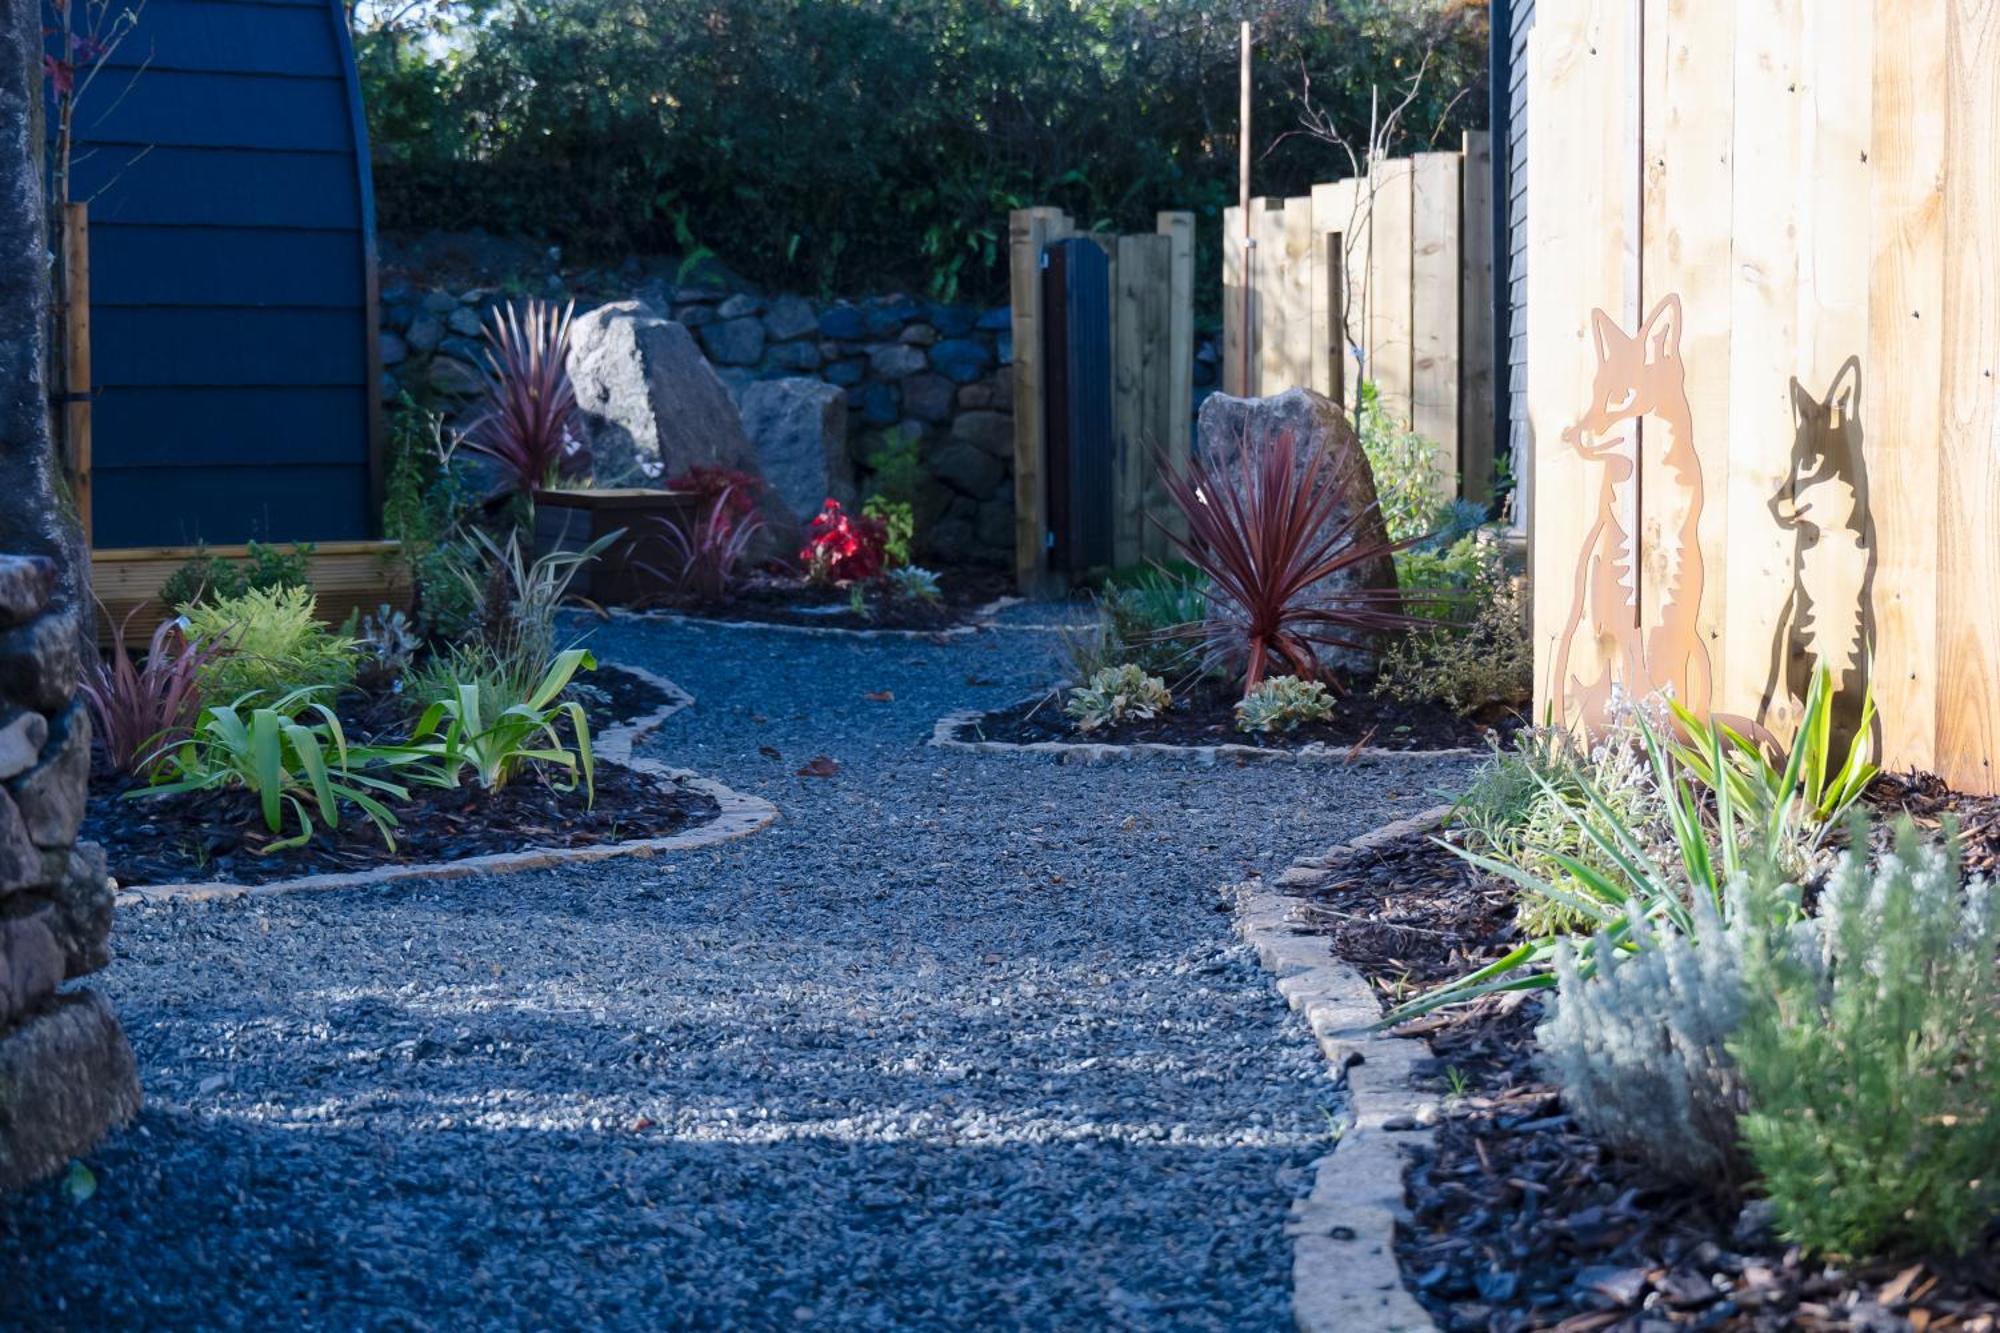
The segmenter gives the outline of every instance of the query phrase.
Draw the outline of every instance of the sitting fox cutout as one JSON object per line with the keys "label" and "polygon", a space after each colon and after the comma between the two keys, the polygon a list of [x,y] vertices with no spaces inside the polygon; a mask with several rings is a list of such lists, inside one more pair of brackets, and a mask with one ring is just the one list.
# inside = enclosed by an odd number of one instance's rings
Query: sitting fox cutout
{"label": "sitting fox cutout", "polygon": [[[1628,335],[1601,309],[1591,313],[1597,363],[1589,406],[1563,435],[1564,442],[1599,467],[1593,521],[1578,553],[1572,602],[1554,661],[1549,693],[1566,715],[1594,732],[1604,727],[1615,690],[1637,699],[1664,690],[1697,714],[1708,710],[1711,664],[1696,625],[1704,577],[1698,532],[1703,503],[1703,480],[1692,437],[1692,420],[1679,344],[1682,321],[1681,299],[1670,293],[1655,306],[1636,335]],[[1627,529],[1626,513],[1637,514],[1637,533]],[[1595,651],[1577,653],[1579,634]]]}

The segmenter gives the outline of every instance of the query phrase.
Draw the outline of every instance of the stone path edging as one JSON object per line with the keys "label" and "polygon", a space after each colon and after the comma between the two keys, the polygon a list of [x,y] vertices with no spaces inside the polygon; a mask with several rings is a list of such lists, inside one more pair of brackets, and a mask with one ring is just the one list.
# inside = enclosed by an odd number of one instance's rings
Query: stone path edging
{"label": "stone path edging", "polygon": [[[929,744],[937,748],[975,753],[1050,756],[1063,763],[1094,764],[1153,758],[1187,759],[1207,768],[1220,763],[1344,764],[1365,759],[1427,759],[1465,757],[1484,752],[1468,747],[1427,750],[1406,750],[1377,747],[1332,747],[1316,742],[1293,750],[1234,742],[1195,746],[1156,742],[1113,743],[1048,741],[1020,743],[964,738],[963,732],[980,721],[992,709],[965,709],[946,714],[935,723]],[[1017,707],[1041,696],[1035,694],[1006,707]]]}
{"label": "stone path edging", "polygon": [[1430,1056],[1427,1042],[1378,1030],[1381,1008],[1366,979],[1335,955],[1324,938],[1299,933],[1290,926],[1288,887],[1304,887],[1324,878],[1329,857],[1362,850],[1439,824],[1451,807],[1439,806],[1364,834],[1325,855],[1296,862],[1269,884],[1253,881],[1237,885],[1236,933],[1253,948],[1292,1009],[1301,1013],[1347,1091],[1346,1122],[1334,1150],[1316,1161],[1313,1189],[1296,1204],[1287,1231],[1294,1238],[1293,1299],[1295,1322],[1301,1333],[1435,1333],[1436,1325],[1404,1285],[1394,1247],[1394,1228],[1405,1212],[1404,1174],[1409,1150],[1429,1145],[1437,1108],[1435,1098],[1415,1088],[1417,1064]]}
{"label": "stone path edging", "polygon": [[694,700],[692,695],[660,675],[635,666],[612,664],[668,693],[670,700],[650,713],[609,728],[596,738],[595,755],[600,760],[670,779],[677,779],[717,800],[720,810],[717,818],[696,828],[666,836],[571,848],[534,847],[427,864],[386,866],[369,870],[317,874],[250,885],[215,880],[118,889],[115,906],[125,908],[168,902],[202,902],[389,884],[415,879],[445,879],[509,873],[632,856],[644,857],[701,848],[744,837],[771,825],[779,815],[775,806],[762,798],[740,794],[718,781],[631,754],[633,746]]}

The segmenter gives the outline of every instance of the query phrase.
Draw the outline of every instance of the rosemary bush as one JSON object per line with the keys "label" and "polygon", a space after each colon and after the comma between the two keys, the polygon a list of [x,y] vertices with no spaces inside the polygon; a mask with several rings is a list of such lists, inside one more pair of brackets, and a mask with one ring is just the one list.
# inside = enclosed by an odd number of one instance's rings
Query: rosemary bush
{"label": "rosemary bush", "polygon": [[[2000,1209],[2000,1039],[2000,926],[1987,880],[1962,884],[1956,842],[1925,843],[1904,820],[1891,850],[1870,866],[1860,825],[1823,890],[1809,946],[1777,930],[1748,935],[1742,973],[1751,1003],[1731,1047],[1751,1102],[1741,1128],[1786,1238],[1816,1253],[1865,1257],[1895,1249],[1964,1251],[1975,1243]],[[1769,903],[1752,907],[1752,915],[1771,915]]]}

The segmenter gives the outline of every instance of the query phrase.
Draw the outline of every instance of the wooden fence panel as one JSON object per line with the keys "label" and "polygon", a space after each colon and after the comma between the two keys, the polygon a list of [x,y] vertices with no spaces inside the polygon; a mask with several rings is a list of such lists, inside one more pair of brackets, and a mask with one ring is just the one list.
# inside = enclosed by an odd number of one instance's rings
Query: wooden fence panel
{"label": "wooden fence panel", "polygon": [[[1110,559],[1120,567],[1169,558],[1171,547],[1161,523],[1177,529],[1177,517],[1162,485],[1157,454],[1177,459],[1186,455],[1192,431],[1194,217],[1188,212],[1161,212],[1152,233],[1128,236],[1081,234],[1106,254],[1109,303],[1110,493]],[[1048,552],[1049,506],[1047,394],[1050,368],[1045,364],[1044,257],[1051,242],[1078,236],[1072,219],[1055,208],[1031,208],[1010,213],[1016,521],[1015,580],[1025,593],[1056,591],[1070,571],[1052,570]]]}
{"label": "wooden fence panel", "polygon": [[1173,240],[1169,235],[1149,234],[1117,237],[1117,286],[1114,293],[1112,354],[1114,455],[1114,564],[1120,567],[1136,566],[1147,556],[1146,510],[1156,454],[1176,432],[1171,397],[1174,376],[1169,365],[1172,337]]}
{"label": "wooden fence panel", "polygon": [[1870,499],[1880,553],[1874,584],[1875,665],[1884,753],[1925,769],[1934,768],[1938,683],[1938,441],[1941,431],[1939,396],[1923,389],[1942,380],[1944,282],[1942,212],[1939,184],[1945,164],[1945,107],[1935,90],[1945,85],[1945,28],[1943,5],[1875,0],[1874,70],[1871,103],[1871,216],[1869,377],[1867,460]]}
{"label": "wooden fence panel", "polygon": [[1459,480],[1460,308],[1462,255],[1460,231],[1461,216],[1460,159],[1459,153],[1423,153],[1412,158],[1411,337],[1411,423],[1416,432],[1437,444],[1436,466],[1442,494],[1457,495]]}
{"label": "wooden fence panel", "polygon": [[[1648,304],[1671,292],[1680,296],[1682,323],[1679,341],[1697,469],[1705,485],[1695,544],[1704,574],[1695,631],[1706,652],[1711,686],[1724,673],[1728,645],[1723,634],[1730,439],[1730,285],[1732,278],[1734,83],[1716,72],[1732,68],[1736,7],[1697,0],[1648,0],[1646,33],[1663,38],[1648,43],[1645,142],[1646,191],[1642,206],[1642,291]],[[1671,575],[1656,559],[1648,560],[1649,584]],[[1655,471],[1644,480],[1655,487],[1674,483]],[[1649,461],[1664,452],[1649,448]]]}
{"label": "wooden fence panel", "polygon": [[[2000,271],[2000,0],[1875,0],[1856,6],[1712,5],[1703,0],[1540,0],[1530,55],[1529,419],[1534,461],[1531,513],[1539,706],[1588,722],[1598,663],[1632,653],[1622,638],[1636,625],[1641,648],[1627,673],[1647,689],[1661,684],[1658,654],[1674,571],[1693,557],[1704,573],[1697,637],[1709,650],[1715,712],[1789,730],[1817,661],[1840,672],[1836,724],[1853,721],[1865,688],[1877,699],[1883,763],[1931,768],[1961,788],[2000,791]],[[1680,377],[1652,375],[1662,361],[1677,361],[1695,449],[1670,462],[1679,425],[1647,402],[1632,493],[1599,503],[1592,521],[1629,525],[1628,576],[1604,588],[1605,549],[1580,517],[1591,489],[1573,442],[1603,428],[1625,395],[1616,375],[1591,381],[1582,368],[1618,359],[1603,346],[1578,352],[1583,320],[1613,290],[1625,296],[1603,336],[1615,353],[1646,312],[1679,311],[1671,338],[1650,324],[1639,360],[1644,395],[1657,401]],[[1613,151],[1637,103],[1642,154]],[[1635,216],[1639,282],[1620,283],[1636,238],[1620,221]],[[1703,497],[1695,541],[1672,519]]]}
{"label": "wooden fence panel", "polygon": [[1534,93],[1529,105],[1531,195],[1549,204],[1530,208],[1529,270],[1536,287],[1529,308],[1529,412],[1536,452],[1531,519],[1534,630],[1538,670],[1537,716],[1551,700],[1568,699],[1601,713],[1622,670],[1636,620],[1619,579],[1625,517],[1613,459],[1589,459],[1562,436],[1599,394],[1600,333],[1592,313],[1601,310],[1623,330],[1636,330],[1638,311],[1627,269],[1638,231],[1632,200],[1614,184],[1636,178],[1640,144],[1635,126],[1623,112],[1637,73],[1623,57],[1636,36],[1630,5],[1571,4],[1538,14],[1528,50]]}
{"label": "wooden fence panel", "polygon": [[1363,379],[1367,337],[1367,282],[1370,269],[1370,216],[1365,206],[1365,180],[1352,178],[1313,187],[1314,229],[1323,236],[1336,235],[1340,261],[1337,275],[1326,275],[1333,282],[1327,304],[1331,324],[1325,335],[1338,362],[1338,381],[1343,390],[1339,400],[1352,407],[1351,397]]}
{"label": "wooden fence panel", "polygon": [[1364,373],[1378,386],[1384,406],[1403,420],[1410,417],[1412,380],[1412,326],[1413,166],[1409,159],[1377,161],[1364,187],[1372,197],[1370,274],[1367,301],[1371,362]]}
{"label": "wooden fence panel", "polygon": [[1246,341],[1249,335],[1246,313],[1249,301],[1248,249],[1245,244],[1245,211],[1233,205],[1224,210],[1222,251],[1223,263],[1223,326],[1221,380],[1222,392],[1232,396],[1245,396],[1250,389],[1244,373],[1247,362]]}
{"label": "wooden fence panel", "polygon": [[1943,201],[1944,288],[1939,556],[1939,705],[1936,759],[1940,776],[1961,787],[1987,791],[2000,783],[1992,765],[2000,751],[2000,560],[2000,342],[2000,0],[1947,0],[1946,155]]}
{"label": "wooden fence panel", "polygon": [[1726,486],[1729,538],[1724,634],[1729,649],[1717,693],[1736,712],[1758,715],[1781,727],[1789,721],[1790,705],[1782,698],[1762,706],[1770,691],[1774,662],[1770,648],[1783,626],[1793,586],[1794,541],[1772,507],[1789,483],[1791,445],[1797,435],[1790,381],[1799,368],[1799,285],[1793,202],[1804,184],[1801,129],[1802,25],[1793,6],[1739,6],[1735,50],[1735,183],[1732,212],[1730,431],[1734,440],[1758,439],[1759,448],[1738,450],[1730,457]]}

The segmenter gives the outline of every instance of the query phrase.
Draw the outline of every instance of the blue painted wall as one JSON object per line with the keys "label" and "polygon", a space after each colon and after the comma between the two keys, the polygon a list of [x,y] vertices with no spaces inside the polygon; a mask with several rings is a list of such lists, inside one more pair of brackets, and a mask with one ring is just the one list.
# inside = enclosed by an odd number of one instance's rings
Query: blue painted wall
{"label": "blue painted wall", "polygon": [[100,547],[345,539],[375,536],[377,412],[372,201],[365,127],[340,0],[147,0],[136,28],[78,108],[73,198],[90,200],[93,329],[95,544]]}

